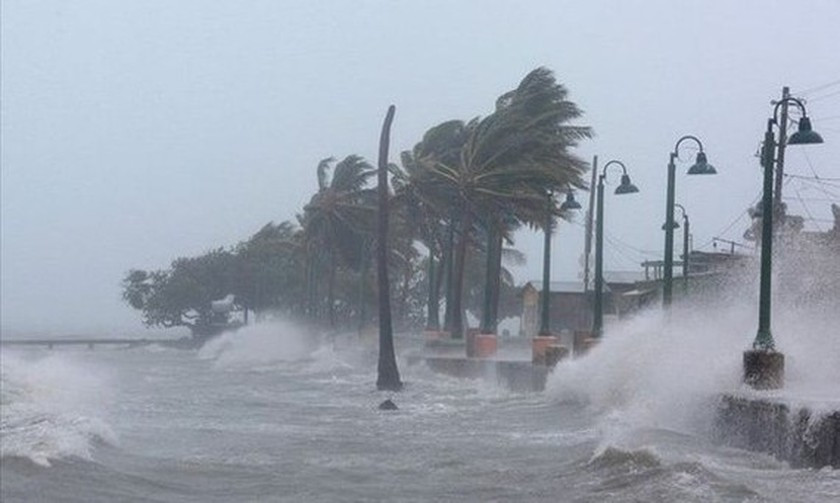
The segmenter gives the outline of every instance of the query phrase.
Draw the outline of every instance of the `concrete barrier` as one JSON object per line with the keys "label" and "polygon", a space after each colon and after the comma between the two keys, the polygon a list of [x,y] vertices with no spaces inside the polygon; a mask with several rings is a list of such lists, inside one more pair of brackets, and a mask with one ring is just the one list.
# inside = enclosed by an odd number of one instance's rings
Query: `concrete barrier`
{"label": "concrete barrier", "polygon": [[779,459],[790,462],[792,466],[820,468],[826,466],[840,469],[840,410],[816,413],[804,406],[792,406],[777,400],[727,394],[722,396],[719,403],[715,422],[714,435],[716,441],[734,447],[771,454]]}
{"label": "concrete barrier", "polygon": [[497,337],[493,334],[476,334],[473,340],[474,348],[474,356],[478,358],[489,358],[495,356],[497,352]]}
{"label": "concrete barrier", "polygon": [[555,336],[537,336],[532,338],[532,363],[539,365],[546,365],[546,352],[549,347],[559,345],[559,338]]}

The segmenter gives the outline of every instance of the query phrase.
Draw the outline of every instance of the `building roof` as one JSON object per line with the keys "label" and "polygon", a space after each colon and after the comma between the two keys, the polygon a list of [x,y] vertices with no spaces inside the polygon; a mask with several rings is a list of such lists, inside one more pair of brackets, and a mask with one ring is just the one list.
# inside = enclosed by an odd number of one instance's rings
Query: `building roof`
{"label": "building roof", "polygon": [[[550,293],[585,293],[584,284],[582,281],[551,281],[549,284]],[[530,286],[538,292],[542,292],[542,280],[533,280],[527,282],[524,287]],[[609,291],[609,287],[605,284],[605,291]]]}

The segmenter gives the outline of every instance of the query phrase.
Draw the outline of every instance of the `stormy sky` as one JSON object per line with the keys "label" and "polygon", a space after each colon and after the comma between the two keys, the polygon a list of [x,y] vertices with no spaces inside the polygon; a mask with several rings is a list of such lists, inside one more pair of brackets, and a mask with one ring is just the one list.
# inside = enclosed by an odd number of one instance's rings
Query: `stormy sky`
{"label": "stormy sky", "polygon": [[[622,159],[642,193],[635,196],[606,198],[606,270],[636,270],[640,261],[661,257],[667,159],[676,139],[685,134],[699,135],[720,175],[700,178],[682,175],[696,152],[690,145],[682,151],[676,196],[692,217],[695,248],[710,250],[713,236],[739,240],[748,223],[745,210],[758,196],[761,180],[756,152],[772,107],[784,84],[806,100],[810,117],[827,142],[819,147],[789,148],[785,194],[791,212],[806,217],[809,230],[830,228],[830,202],[840,200],[840,34],[840,2],[830,0],[798,2],[701,0],[693,1],[341,1],[81,0],[71,1],[3,0],[2,5],[2,250],[0,304],[3,331],[94,332],[141,329],[139,315],[121,303],[119,282],[128,268],[166,268],[172,259],[238,243],[269,221],[291,220],[316,188],[315,166],[321,158],[357,153],[375,161],[378,132],[388,104],[397,105],[391,156],[413,145],[429,127],[447,119],[466,119],[491,113],[496,96],[515,87],[527,72],[540,65],[551,68],[586,114],[579,123],[592,126],[598,136],[577,149],[582,158]],[[561,225],[554,240],[553,279],[577,279],[583,242],[582,214],[577,223]],[[523,231],[516,244],[528,253],[528,265],[515,271],[520,281],[540,277],[540,235]]]}

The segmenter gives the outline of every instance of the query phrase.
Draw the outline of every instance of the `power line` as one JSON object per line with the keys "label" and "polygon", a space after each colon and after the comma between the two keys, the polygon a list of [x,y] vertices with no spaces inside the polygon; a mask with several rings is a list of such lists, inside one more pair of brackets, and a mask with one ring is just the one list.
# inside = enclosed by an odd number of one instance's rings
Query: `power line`
{"label": "power line", "polygon": [[797,92],[796,94],[802,96],[815,93],[816,92],[836,85],[840,85],[840,80],[835,80],[822,85],[817,86],[806,90]]}
{"label": "power line", "polygon": [[818,101],[838,95],[840,95],[840,91],[836,91],[825,95],[819,96],[815,98],[807,99],[808,103],[812,103]]}
{"label": "power line", "polygon": [[836,181],[840,182],[840,177],[836,178],[831,177],[809,176],[799,175],[784,173],[784,176],[787,177],[797,179],[815,180],[828,181]]}
{"label": "power line", "polygon": [[622,241],[613,235],[608,235],[608,237],[617,243],[631,250],[632,250],[641,255],[656,256],[660,256],[660,251],[646,250],[641,249]]}
{"label": "power line", "polygon": [[[749,216],[748,210],[745,210],[740,213],[724,228],[713,234],[715,236],[724,236],[728,232],[745,216]],[[714,238],[708,240],[701,245],[694,249],[701,250],[708,247],[714,242]],[[752,201],[748,206],[750,208],[754,207],[757,202],[761,199],[762,194],[760,192]]]}
{"label": "power line", "polygon": [[[798,190],[795,190],[796,193],[800,203],[804,209],[810,220],[815,221],[814,217],[809,208],[805,202],[802,198]],[[822,227],[817,224],[816,226],[819,231],[822,232]]]}
{"label": "power line", "polygon": [[[807,151],[808,150],[802,150],[804,156],[807,164],[810,170],[816,179],[820,178],[813,166],[813,164]],[[833,196],[827,191],[826,191],[824,187],[820,187],[820,190],[829,197]]]}
{"label": "power line", "polygon": [[803,198],[804,197],[799,196],[799,191],[797,191],[797,198],[791,197],[783,197],[783,199],[788,201],[793,200],[800,200],[812,202],[825,202],[836,203],[840,202],[840,198],[811,198],[807,197]]}
{"label": "power line", "polygon": [[799,179],[800,185],[805,184],[806,188],[812,190],[820,192],[825,195],[831,198],[838,198],[839,196],[833,192],[827,189],[826,187],[830,187],[833,189],[840,189],[840,185],[834,185],[829,182],[822,182],[818,180],[808,179]]}

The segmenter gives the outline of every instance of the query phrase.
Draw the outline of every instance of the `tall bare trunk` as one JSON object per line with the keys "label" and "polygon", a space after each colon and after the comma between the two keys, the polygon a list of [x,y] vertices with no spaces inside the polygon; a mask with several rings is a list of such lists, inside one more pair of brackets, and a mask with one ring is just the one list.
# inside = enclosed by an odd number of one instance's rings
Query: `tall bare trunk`
{"label": "tall bare trunk", "polygon": [[429,249],[428,284],[429,289],[427,307],[427,319],[426,330],[431,331],[436,331],[440,330],[438,288],[437,273],[435,265],[435,260],[434,245],[430,244]]}
{"label": "tall bare trunk", "polygon": [[488,225],[487,246],[487,256],[484,301],[482,319],[481,332],[487,334],[496,334],[498,326],[498,309],[500,296],[501,276],[501,258],[502,236],[499,219],[492,219]]}
{"label": "tall bare trunk", "polygon": [[387,261],[388,231],[388,183],[387,179],[389,142],[391,125],[396,108],[392,104],[388,110],[382,128],[379,147],[378,172],[378,224],[377,263],[379,295],[379,350],[377,388],[382,390],[398,391],[403,387],[397,366],[394,348]]}
{"label": "tall bare trunk", "polygon": [[455,218],[454,215],[449,217],[447,232],[447,239],[444,248],[444,294],[445,298],[444,327],[445,332],[453,333],[453,275],[454,249],[455,245],[454,238]]}
{"label": "tall bare trunk", "polygon": [[453,274],[452,309],[452,338],[462,338],[464,334],[464,316],[462,306],[464,277],[467,254],[467,248],[472,221],[470,209],[466,200],[463,205],[464,210],[460,216],[461,226],[461,230],[457,246],[455,252],[455,256]]}

